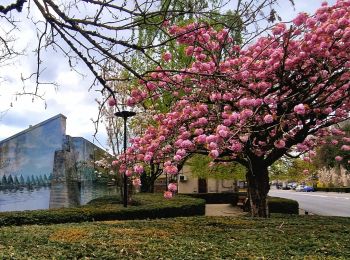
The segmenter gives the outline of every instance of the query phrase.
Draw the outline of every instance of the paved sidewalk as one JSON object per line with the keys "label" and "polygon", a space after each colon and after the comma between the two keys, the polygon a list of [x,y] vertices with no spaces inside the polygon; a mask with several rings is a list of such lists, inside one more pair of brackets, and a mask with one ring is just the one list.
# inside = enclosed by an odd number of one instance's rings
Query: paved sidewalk
{"label": "paved sidewalk", "polygon": [[206,204],[206,210],[205,215],[208,216],[241,216],[246,214],[241,208],[232,206],[231,204]]}
{"label": "paved sidewalk", "polygon": [[[206,216],[240,216],[247,215],[247,212],[243,212],[243,210],[241,208],[232,206],[231,204],[206,204],[206,208],[205,213]],[[305,211],[304,209],[299,209],[299,215],[314,215],[313,213]]]}

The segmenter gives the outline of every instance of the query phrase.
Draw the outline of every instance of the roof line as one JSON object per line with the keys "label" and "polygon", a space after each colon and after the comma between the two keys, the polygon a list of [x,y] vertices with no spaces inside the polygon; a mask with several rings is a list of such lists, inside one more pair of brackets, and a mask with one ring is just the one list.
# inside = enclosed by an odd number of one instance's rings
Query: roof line
{"label": "roof line", "polygon": [[3,140],[1,142],[0,140],[0,145],[1,145],[6,142],[12,139],[17,138],[17,137],[35,129],[43,125],[60,117],[64,117],[62,118],[67,119],[67,117],[62,114],[59,114],[57,115],[39,123],[24,130]]}

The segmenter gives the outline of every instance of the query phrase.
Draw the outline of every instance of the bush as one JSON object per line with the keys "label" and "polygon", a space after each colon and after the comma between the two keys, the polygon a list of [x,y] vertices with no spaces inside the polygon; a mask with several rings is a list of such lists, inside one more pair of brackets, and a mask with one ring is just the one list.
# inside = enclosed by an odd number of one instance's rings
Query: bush
{"label": "bush", "polygon": [[0,226],[35,224],[48,224],[67,223],[91,221],[132,219],[163,218],[186,216],[205,215],[205,200],[183,196],[177,196],[170,200],[165,200],[160,194],[139,194],[134,196],[137,206],[131,205],[126,208],[119,204],[120,198],[108,196],[91,201],[88,205],[75,208],[69,208],[42,210],[15,212],[4,212],[0,213]]}
{"label": "bush", "polygon": [[319,187],[315,188],[315,191],[332,192],[333,192],[350,193],[350,187]]}
{"label": "bush", "polygon": [[[294,214],[299,214],[299,206],[298,202],[294,200],[276,197],[268,197],[268,202],[269,212],[272,213]],[[242,193],[238,193],[238,196],[247,196],[247,192],[240,192]],[[231,204],[236,207],[237,203],[237,202]],[[247,209],[248,211],[249,206],[249,204]]]}
{"label": "bush", "polygon": [[298,202],[294,200],[276,197],[268,197],[268,202],[269,212],[272,213],[294,214],[299,214],[299,206]]}
{"label": "bush", "polygon": [[238,198],[239,194],[237,193],[194,193],[192,194],[182,194],[184,195],[196,198],[204,199],[205,200],[207,204],[226,204],[230,203],[231,204],[236,205],[238,201]]}

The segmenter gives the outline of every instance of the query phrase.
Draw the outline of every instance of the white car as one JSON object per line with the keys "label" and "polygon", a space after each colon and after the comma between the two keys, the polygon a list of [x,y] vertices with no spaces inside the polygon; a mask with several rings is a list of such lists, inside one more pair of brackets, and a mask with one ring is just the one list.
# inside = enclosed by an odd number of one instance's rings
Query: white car
{"label": "white car", "polygon": [[295,190],[301,192],[299,191],[304,191],[304,185],[298,185],[295,189]]}

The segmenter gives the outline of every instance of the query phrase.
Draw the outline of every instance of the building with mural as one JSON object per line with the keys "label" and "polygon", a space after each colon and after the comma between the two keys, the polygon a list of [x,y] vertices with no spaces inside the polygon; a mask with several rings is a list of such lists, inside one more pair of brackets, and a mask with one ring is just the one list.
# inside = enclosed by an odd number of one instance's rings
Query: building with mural
{"label": "building with mural", "polygon": [[[106,152],[82,137],[72,137],[66,134],[66,116],[59,114],[45,121],[33,126],[0,142],[0,211],[47,208],[65,207],[83,204],[88,200],[94,198],[94,190],[91,185],[96,181],[96,176],[94,162],[100,158],[97,157],[105,156]],[[40,193],[40,202],[34,205],[33,197],[37,191]],[[19,204],[23,203],[26,207],[21,206],[16,207],[16,198],[21,197]],[[90,194],[87,190],[91,190]]]}

